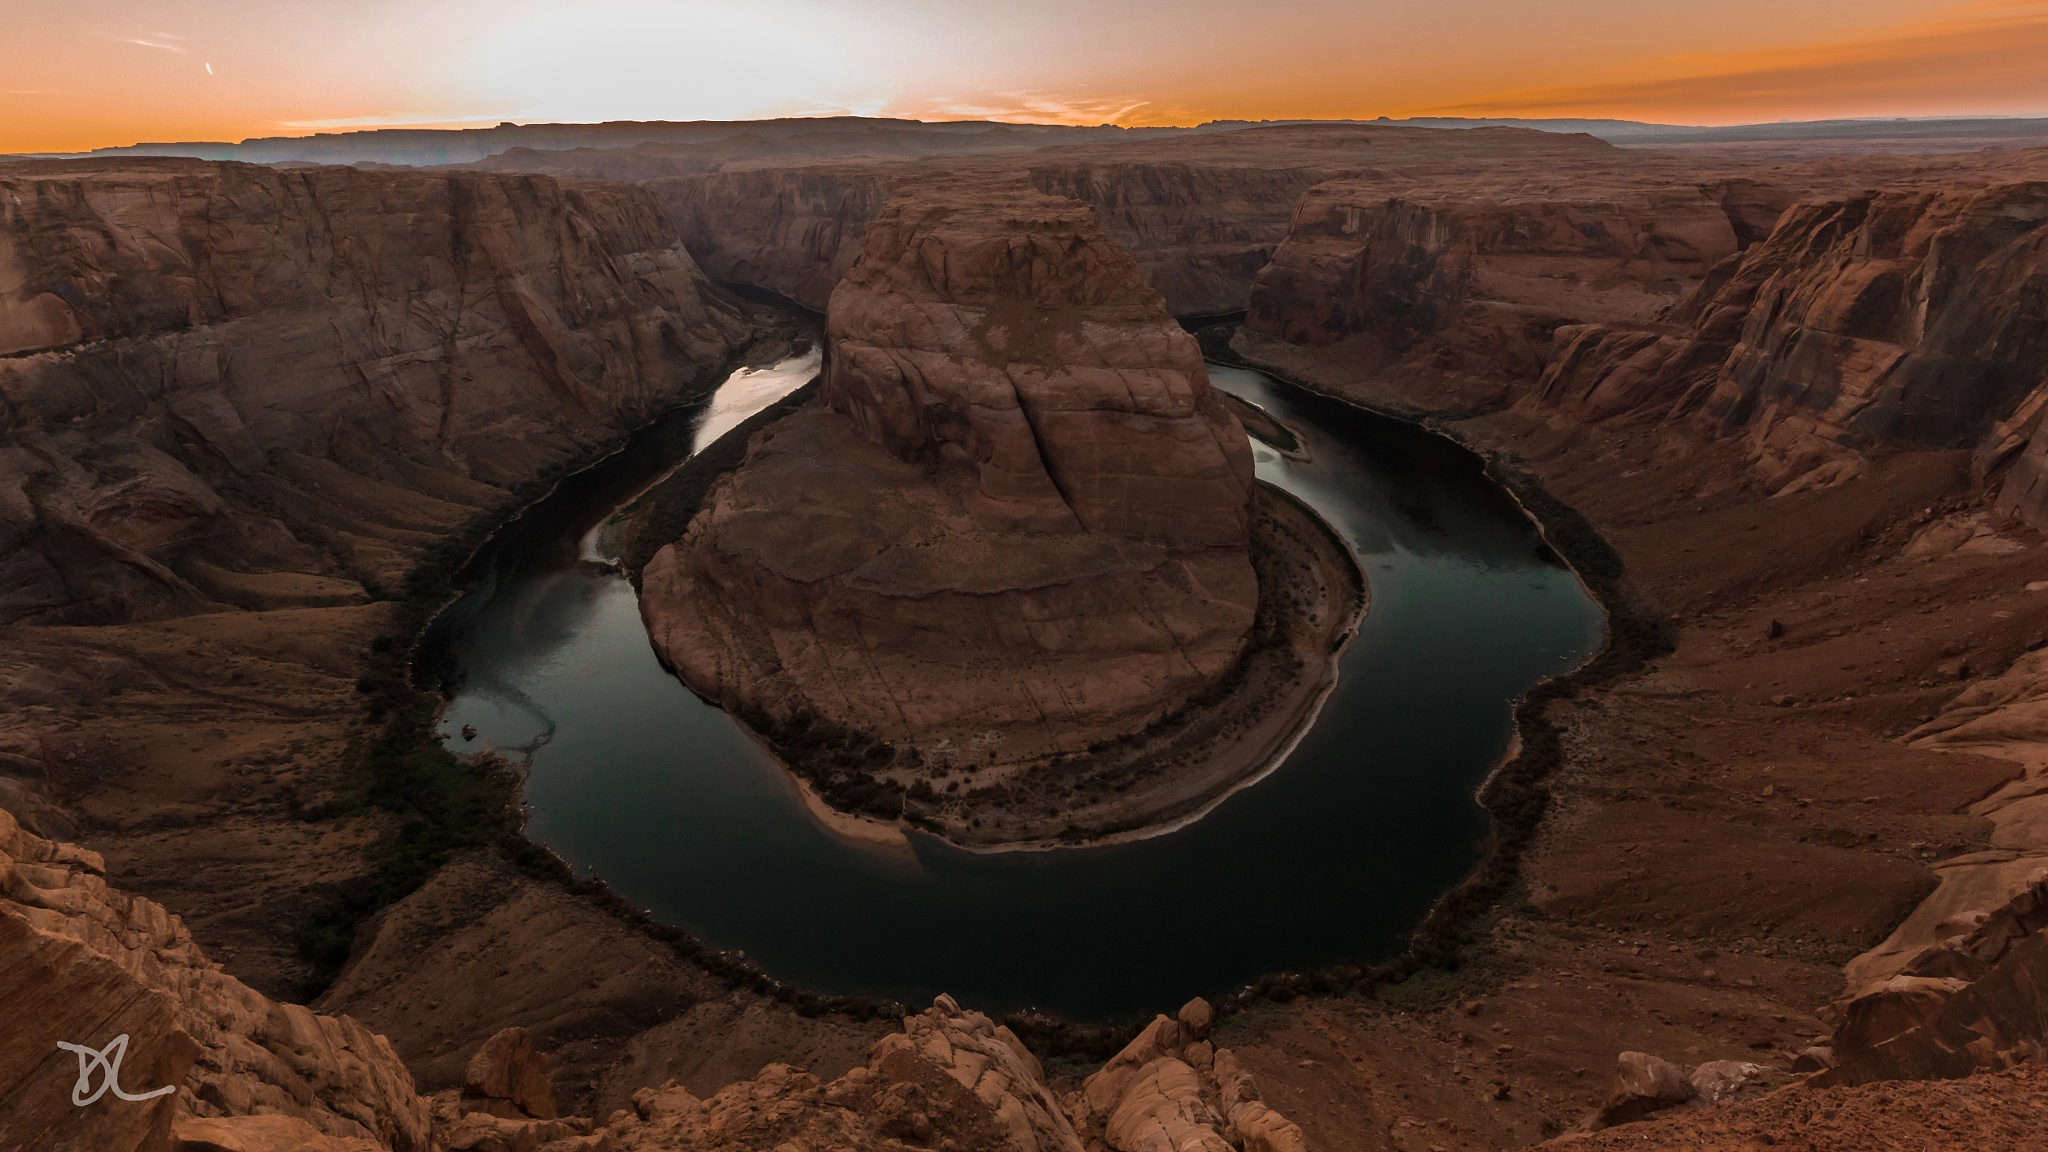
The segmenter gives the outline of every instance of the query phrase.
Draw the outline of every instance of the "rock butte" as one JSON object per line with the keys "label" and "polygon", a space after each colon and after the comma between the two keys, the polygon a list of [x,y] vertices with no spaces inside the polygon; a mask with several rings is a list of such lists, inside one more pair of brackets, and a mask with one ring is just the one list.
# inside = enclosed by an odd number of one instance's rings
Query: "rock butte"
{"label": "rock butte", "polygon": [[[93,1112],[90,1147],[345,1147],[768,1146],[804,1131],[857,1147],[930,1136],[1093,1146],[1301,1139],[1315,1148],[1526,1146],[1612,1108],[1691,1097],[1577,1146],[1734,1148],[1769,1137],[2020,1148],[2039,1141],[2044,728],[2041,516],[2042,149],[1764,163],[1743,151],[1628,149],[1538,132],[1305,124],[942,158],[919,132],[834,157],[728,142],[681,174],[636,185],[520,173],[655,174],[640,149],[495,155],[492,172],[420,173],[131,159],[0,164],[0,629],[0,808],[7,810],[0,983],[8,1018],[51,1033],[0,1035],[0,1144],[67,1110],[76,1060],[53,1047],[107,1022],[134,1035],[122,1086],[184,1090],[127,1112]],[[1268,981],[1272,1000],[1219,999],[1230,1055],[1292,1124],[1255,1117],[1215,1043],[1167,1028],[1087,1078],[1037,1074],[991,1023],[943,1003],[902,1030],[853,1013],[800,1016],[761,985],[667,945],[494,843],[463,850],[358,929],[348,966],[316,1007],[297,1007],[317,977],[296,945],[308,912],[375,886],[362,847],[390,830],[390,813],[334,805],[362,781],[343,748],[374,735],[354,686],[402,617],[381,599],[428,553],[716,376],[761,322],[698,270],[824,306],[904,180],[928,185],[939,170],[1084,201],[1175,315],[1248,311],[1234,353],[1341,396],[1419,416],[1494,457],[1616,609],[1616,672],[1523,712],[1526,758],[1553,755],[1541,795],[1499,814],[1524,887],[1453,949],[1461,965],[1380,990],[1380,1003],[1317,994],[1310,978]],[[531,1073],[543,1051],[561,1118],[544,1121]],[[1252,908],[1182,932],[1258,930]],[[1819,1080],[1745,1101],[1754,1091],[1824,1067]],[[852,433],[884,466],[912,466]]]}
{"label": "rock butte", "polygon": [[[757,434],[744,464],[712,490],[684,538],[656,554],[643,573],[642,604],[657,650],[694,687],[791,747],[815,729],[852,735],[864,748],[846,774],[864,766],[882,779],[826,785],[841,805],[862,786],[883,789],[858,804],[893,818],[906,770],[913,799],[932,796],[928,774],[967,771],[968,798],[1009,778],[1001,770],[1039,765],[1144,731],[1237,671],[1248,647],[1261,593],[1251,557],[1254,486],[1248,437],[1209,385],[1200,352],[1084,204],[1012,186],[971,185],[900,190],[867,230],[864,255],[834,293],[826,327],[830,357],[819,402]],[[1048,814],[1054,833],[1068,813]]]}

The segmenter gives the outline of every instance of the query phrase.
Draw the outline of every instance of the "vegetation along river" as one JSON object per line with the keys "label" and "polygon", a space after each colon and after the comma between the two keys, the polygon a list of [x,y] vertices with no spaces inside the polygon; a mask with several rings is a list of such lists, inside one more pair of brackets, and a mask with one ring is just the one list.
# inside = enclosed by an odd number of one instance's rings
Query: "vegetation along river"
{"label": "vegetation along river", "polygon": [[731,378],[700,411],[679,413],[641,435],[627,451],[570,480],[495,539],[472,565],[473,583],[428,639],[455,687],[443,727],[458,753],[489,747],[528,761],[529,835],[639,905],[715,947],[739,950],[776,978],[822,992],[926,1002],[941,990],[990,1013],[1033,1007],[1078,1020],[1167,1011],[1192,994],[1218,995],[1266,974],[1391,956],[1435,899],[1477,863],[1489,826],[1473,792],[1509,745],[1511,700],[1543,678],[1569,670],[1599,647],[1603,616],[1571,572],[1549,557],[1529,519],[1471,456],[1435,435],[1240,369],[1211,365],[1215,385],[1262,407],[1302,437],[1310,460],[1291,460],[1254,440],[1258,474],[1313,506],[1353,550],[1371,586],[1371,605],[1318,719],[1279,769],[1191,825],[1154,838],[1107,846],[976,855],[912,831],[907,848],[848,841],[820,825],[785,772],[722,711],[698,699],[655,660],[626,577],[588,562],[593,528],[678,459],[811,376],[816,354]]}

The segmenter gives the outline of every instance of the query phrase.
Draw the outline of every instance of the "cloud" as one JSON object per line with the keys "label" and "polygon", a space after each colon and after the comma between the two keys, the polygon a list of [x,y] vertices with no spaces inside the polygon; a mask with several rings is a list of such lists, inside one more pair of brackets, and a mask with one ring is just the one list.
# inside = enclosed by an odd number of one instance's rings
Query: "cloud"
{"label": "cloud", "polygon": [[1723,55],[1683,54],[1642,62],[1639,78],[1506,91],[1462,101],[1411,109],[1410,114],[1493,115],[1648,115],[1671,110],[1732,114],[1894,113],[1908,107],[1972,107],[1978,111],[2048,111],[2048,0],[1994,0],[1948,8],[1931,20],[1830,43]]}
{"label": "cloud", "polygon": [[274,122],[282,127],[317,131],[386,128],[437,128],[491,126],[516,118],[505,115],[447,115],[421,114],[388,114],[324,119]]}
{"label": "cloud", "polygon": [[1128,96],[1105,98],[1064,97],[1040,92],[1027,91],[989,94],[978,100],[966,100],[943,96],[932,98],[919,104],[914,114],[919,117],[937,117],[1083,125],[1114,123],[1149,105],[1151,101]]}
{"label": "cloud", "polygon": [[139,35],[114,35],[103,37],[114,41],[179,54],[186,54],[188,49],[174,42],[185,38],[176,34],[156,33],[147,37]]}

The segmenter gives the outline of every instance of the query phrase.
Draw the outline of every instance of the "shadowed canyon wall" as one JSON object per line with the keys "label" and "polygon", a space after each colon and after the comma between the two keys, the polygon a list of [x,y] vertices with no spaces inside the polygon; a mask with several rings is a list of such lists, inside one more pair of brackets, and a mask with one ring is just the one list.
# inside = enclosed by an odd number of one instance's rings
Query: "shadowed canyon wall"
{"label": "shadowed canyon wall", "polygon": [[[1038,190],[1092,204],[1109,235],[1136,261],[1174,315],[1210,315],[1242,310],[1253,277],[1282,237],[1294,200],[1321,175],[1307,170],[1152,163],[1041,163],[1032,163],[1023,175]],[[712,277],[767,287],[819,311],[862,250],[865,230],[899,180],[914,184],[934,177],[907,175],[901,169],[814,168],[756,170],[650,181],[648,186],[667,208],[694,256]]]}
{"label": "shadowed canyon wall", "polygon": [[1888,446],[1973,449],[1976,478],[1999,484],[2001,502],[2039,525],[2048,517],[2048,491],[2041,466],[2048,450],[2036,443],[2041,411],[2048,402],[2048,183],[2013,183],[1977,189],[1889,189],[1850,198],[1803,202],[1787,212],[1767,239],[1722,263],[1701,287],[1651,325],[1585,324],[1559,330],[1561,351],[1538,385],[1536,403],[1584,419],[1653,409],[1698,420],[1719,435],[1746,437],[1763,483],[1781,494],[1843,482],[1865,472],[1864,452]]}
{"label": "shadowed canyon wall", "polygon": [[288,172],[240,164],[165,160],[11,165],[0,171],[0,384],[6,435],[0,456],[0,619],[103,621],[194,610],[210,602],[318,603],[360,592],[360,581],[395,589],[420,546],[515,483],[565,461],[705,385],[748,328],[736,309],[713,294],[647,194],[623,185],[565,186],[543,177],[365,173],[335,167]]}

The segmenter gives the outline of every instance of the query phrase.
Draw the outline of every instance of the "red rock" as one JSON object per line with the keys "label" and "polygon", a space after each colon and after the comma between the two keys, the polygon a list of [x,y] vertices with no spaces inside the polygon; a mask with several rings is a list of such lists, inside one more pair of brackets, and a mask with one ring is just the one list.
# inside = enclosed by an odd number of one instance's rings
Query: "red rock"
{"label": "red rock", "polygon": [[556,1105],[546,1057],[533,1048],[525,1028],[504,1028],[487,1040],[470,1059],[463,1074],[462,1093],[465,1107],[498,1115],[550,1120],[556,1117]]}
{"label": "red rock", "polygon": [[1632,1122],[1658,1110],[1686,1103],[1696,1096],[1697,1090],[1678,1066],[1655,1056],[1639,1052],[1624,1052],[1618,1058],[1616,1075],[1609,1095],[1595,1121],[1595,1127],[1605,1127]]}
{"label": "red rock", "polygon": [[682,541],[661,550],[642,573],[642,608],[657,650],[698,691],[742,713],[784,725],[816,722],[917,753],[925,764],[1027,762],[1140,730],[1227,674],[1245,647],[1257,600],[1247,545],[1252,482],[1249,441],[1210,389],[1199,352],[1085,206],[1019,188],[900,190],[868,231],[862,263],[833,296],[825,409],[805,409],[758,435],[740,469],[715,486]]}

